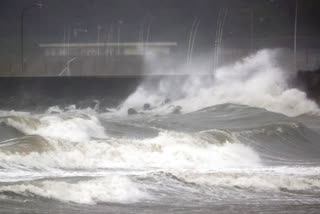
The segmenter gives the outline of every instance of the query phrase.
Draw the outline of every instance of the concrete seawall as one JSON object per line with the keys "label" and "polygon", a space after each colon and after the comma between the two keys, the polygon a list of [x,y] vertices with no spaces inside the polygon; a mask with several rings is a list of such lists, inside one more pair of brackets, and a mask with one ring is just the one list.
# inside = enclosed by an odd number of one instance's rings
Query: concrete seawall
{"label": "concrete seawall", "polygon": [[[48,107],[56,105],[63,106],[61,107],[75,104],[79,108],[94,107],[96,103],[94,100],[98,100],[103,107],[114,107],[118,105],[128,97],[139,85],[143,80],[148,79],[148,83],[153,85],[158,84],[165,75],[157,75],[145,76],[137,75],[135,76],[82,76],[60,77],[0,77],[0,109],[11,110],[17,110],[40,111],[46,110]],[[188,77],[187,75],[172,75],[170,77],[182,80]]]}
{"label": "concrete seawall", "polygon": [[[152,84],[158,84],[160,79],[166,76],[161,75],[156,75],[154,76],[107,76],[100,77],[96,76],[86,77],[0,77],[0,109],[15,110],[42,111],[53,105],[66,106],[74,104],[79,108],[93,107],[96,103],[93,101],[98,99],[102,106],[107,107],[113,107],[118,105],[132,93],[144,79],[148,78]],[[292,86],[297,87],[305,91],[310,98],[320,104],[320,71],[299,71]],[[182,80],[188,77],[187,75],[174,75],[170,77]]]}
{"label": "concrete seawall", "polygon": [[106,106],[114,106],[119,104],[124,99],[132,93],[143,79],[141,76],[120,76],[116,77],[0,77],[0,109],[8,109],[21,110],[26,109],[32,111],[42,110],[47,107],[56,105],[65,106],[75,104],[80,107],[93,107],[94,105],[93,100],[98,100]]}

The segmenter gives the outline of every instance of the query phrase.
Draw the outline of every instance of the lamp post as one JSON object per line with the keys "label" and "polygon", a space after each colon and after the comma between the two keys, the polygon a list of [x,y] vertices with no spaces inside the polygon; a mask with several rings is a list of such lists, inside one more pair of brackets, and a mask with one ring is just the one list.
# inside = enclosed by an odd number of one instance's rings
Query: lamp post
{"label": "lamp post", "polygon": [[39,3],[35,4],[29,5],[23,8],[21,14],[21,19],[20,28],[21,26],[20,34],[21,32],[20,36],[21,44],[20,42],[21,47],[20,45],[21,63],[21,72],[23,75],[24,71],[24,21],[25,13],[30,9],[34,7],[41,8],[42,8],[43,4]]}

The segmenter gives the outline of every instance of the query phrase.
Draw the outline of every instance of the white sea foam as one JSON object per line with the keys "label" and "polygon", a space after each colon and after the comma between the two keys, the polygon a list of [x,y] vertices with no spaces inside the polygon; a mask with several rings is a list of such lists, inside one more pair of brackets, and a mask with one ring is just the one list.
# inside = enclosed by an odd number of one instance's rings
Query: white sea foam
{"label": "white sea foam", "polygon": [[318,175],[314,177],[310,177],[297,175],[277,174],[257,173],[252,172],[250,173],[230,173],[218,172],[206,174],[199,174],[192,172],[182,172],[178,173],[172,173],[176,176],[188,182],[195,183],[201,185],[205,185],[227,187],[252,188],[258,190],[279,190],[283,189],[294,190],[315,190],[315,188],[320,192],[320,181]]}
{"label": "white sea foam", "polygon": [[[216,70],[211,79],[207,76],[203,77],[199,76],[193,76],[185,81],[177,82],[169,78],[165,79],[160,83],[158,88],[150,88],[150,84],[142,84],[120,107],[120,113],[125,114],[127,109],[133,107],[141,111],[144,103],[149,103],[153,106],[158,106],[158,108],[147,112],[153,112],[158,114],[167,113],[173,110],[169,107],[178,105],[182,106],[184,112],[191,112],[206,107],[218,104],[229,103],[242,104],[257,107],[264,108],[270,111],[277,112],[290,116],[295,116],[307,113],[320,113],[319,109],[315,102],[309,100],[304,92],[294,88],[289,88],[287,83],[288,73],[284,68],[280,67],[277,58],[280,54],[275,50],[263,50],[234,64],[222,67]],[[167,97],[174,101],[167,105],[160,105]],[[192,74],[205,73],[200,68]],[[186,69],[183,65],[182,69]]]}
{"label": "white sea foam", "polygon": [[63,181],[32,181],[21,184],[13,184],[0,187],[0,192],[13,192],[19,194],[34,194],[43,197],[50,198],[66,202],[71,202],[85,204],[95,204],[101,202],[126,203],[133,203],[145,198],[151,198],[142,188],[127,177],[123,176],[110,176],[92,179],[84,181],[72,182],[74,183]]}
{"label": "white sea foam", "polygon": [[255,167],[260,165],[260,159],[258,154],[249,147],[236,142],[236,138],[233,142],[220,142],[223,144],[216,144],[210,143],[196,134],[189,134],[165,131],[160,133],[157,137],[147,139],[139,140],[109,138],[104,140],[96,141],[96,140],[77,142],[56,140],[58,139],[47,138],[51,148],[41,152],[20,153],[14,152],[0,152],[0,160],[8,163],[39,168],[113,168],[128,168],[145,169],[149,168],[174,169],[216,169],[230,167]]}
{"label": "white sea foam", "polygon": [[36,115],[27,117],[23,116],[17,117],[10,117],[6,119],[6,123],[11,126],[16,128],[26,134],[33,135],[40,135],[46,137],[52,137],[58,139],[73,141],[88,141],[93,137],[97,138],[101,138],[105,137],[104,127],[100,123],[96,116],[92,114],[81,114],[74,114],[40,115],[36,116]]}
{"label": "white sea foam", "polygon": [[[21,148],[17,149],[13,147],[0,151],[0,160],[4,163],[26,167],[31,167],[44,169],[57,168],[139,168],[147,168],[204,169],[213,169],[225,167],[245,167],[256,166],[260,164],[260,159],[256,152],[249,147],[241,144],[229,134],[226,137],[224,142],[219,142],[219,139],[208,139],[204,134],[198,133],[191,134],[166,131],[160,132],[158,136],[141,140],[135,139],[126,139],[107,137],[106,132],[97,117],[84,111],[75,112],[74,110],[71,112],[62,112],[58,114],[31,115],[27,117],[8,117],[6,123],[29,135],[40,135],[41,138],[34,137],[25,139],[38,142],[25,142],[25,146],[28,146],[28,152],[24,152]],[[39,149],[39,144],[45,143],[44,147]],[[36,144],[36,148],[31,146]]]}

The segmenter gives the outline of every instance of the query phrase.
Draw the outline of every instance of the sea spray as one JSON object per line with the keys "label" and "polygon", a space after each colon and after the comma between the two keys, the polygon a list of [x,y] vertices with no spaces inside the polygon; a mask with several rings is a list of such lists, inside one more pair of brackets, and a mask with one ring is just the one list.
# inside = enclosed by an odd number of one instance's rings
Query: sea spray
{"label": "sea spray", "polygon": [[[284,69],[277,60],[280,54],[280,50],[262,50],[233,64],[218,68],[213,74],[208,71],[195,70],[193,65],[187,73],[191,75],[189,78],[181,79],[178,81],[173,77],[166,77],[153,87],[147,80],[125,101],[119,107],[119,114],[126,114],[127,108],[135,108],[143,112],[142,107],[144,103],[149,103],[156,108],[148,112],[159,114],[166,114],[172,112],[172,106],[181,106],[184,112],[190,112],[209,106],[226,103],[242,104],[266,109],[270,111],[281,113],[290,116],[295,116],[308,113],[314,113],[319,114],[319,109],[316,103],[308,99],[305,93],[295,88],[289,88],[288,81],[292,74]],[[173,101],[164,105],[165,99]],[[181,65],[181,69],[189,69],[186,67]],[[207,75],[196,75],[205,73]]]}

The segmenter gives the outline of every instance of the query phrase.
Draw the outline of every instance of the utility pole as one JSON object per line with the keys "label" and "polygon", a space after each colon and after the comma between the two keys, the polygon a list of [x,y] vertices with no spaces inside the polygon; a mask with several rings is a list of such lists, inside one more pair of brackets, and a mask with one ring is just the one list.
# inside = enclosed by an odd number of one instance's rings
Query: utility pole
{"label": "utility pole", "polygon": [[24,19],[26,12],[30,9],[34,7],[41,8],[43,7],[43,4],[39,3],[35,4],[29,5],[23,8],[20,15],[20,28],[21,26],[20,33],[20,51],[21,57],[20,55],[21,70],[21,74],[25,73],[24,72]]}

